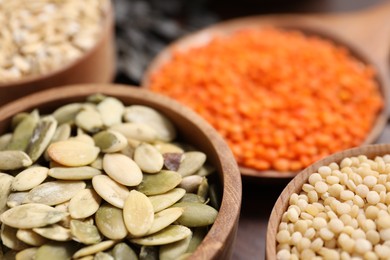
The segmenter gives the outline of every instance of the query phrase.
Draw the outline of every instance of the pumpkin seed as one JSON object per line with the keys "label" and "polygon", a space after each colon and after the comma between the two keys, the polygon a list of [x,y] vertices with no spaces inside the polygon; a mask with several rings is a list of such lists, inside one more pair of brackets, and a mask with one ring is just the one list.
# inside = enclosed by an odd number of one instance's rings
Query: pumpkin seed
{"label": "pumpkin seed", "polygon": [[70,242],[53,242],[55,241],[48,243],[43,245],[39,247],[35,255],[35,259],[33,260],[46,260],[50,259],[63,260],[69,260],[77,249],[77,248],[74,242],[68,241]]}
{"label": "pumpkin seed", "polygon": [[10,142],[12,138],[13,133],[6,133],[8,134],[1,135],[0,138],[0,151],[5,150],[8,145]]}
{"label": "pumpkin seed", "polygon": [[118,152],[124,149],[128,144],[126,137],[122,134],[116,131],[112,130],[104,130],[106,131],[101,131],[93,136],[93,139],[96,145],[96,146],[100,148],[102,152],[107,153],[111,153]]}
{"label": "pumpkin seed", "polygon": [[79,191],[86,187],[86,183],[82,181],[53,181],[51,182],[47,182],[40,185],[32,189],[27,196],[25,203],[38,203],[45,204],[50,206],[59,204],[69,200]]}
{"label": "pumpkin seed", "polygon": [[38,250],[38,248],[36,247],[31,247],[33,248],[28,248],[23,250],[19,252],[15,255],[15,260],[34,260],[35,258],[36,253]]}
{"label": "pumpkin seed", "polygon": [[152,143],[157,140],[157,134],[155,130],[149,126],[141,123],[120,123],[122,124],[117,124],[110,127],[109,129],[112,130],[117,131],[123,134],[126,138],[130,138],[138,141]]}
{"label": "pumpkin seed", "polygon": [[103,157],[100,153],[99,156],[89,165],[92,167],[99,170],[103,170]]}
{"label": "pumpkin seed", "polygon": [[70,140],[66,140],[50,144],[48,148],[48,154],[51,159],[65,166],[84,166],[89,164],[93,162],[97,157],[100,151],[100,149],[96,147],[79,141]]}
{"label": "pumpkin seed", "polygon": [[89,256],[80,257],[82,258],[76,258],[79,260],[94,260],[94,256],[92,255],[87,255]]}
{"label": "pumpkin seed", "polygon": [[127,187],[118,183],[114,181],[109,177],[105,175],[98,175],[93,177],[92,182],[93,187],[96,192],[106,201],[114,206],[119,208],[123,208],[125,201],[129,194],[129,191]]}
{"label": "pumpkin seed", "polygon": [[59,222],[64,216],[68,215],[68,213],[62,212],[55,209],[49,206],[42,204],[32,203],[22,205],[9,209],[3,213],[0,217],[2,222],[5,224],[15,228],[28,229],[37,227],[41,227]]}
{"label": "pumpkin seed", "polygon": [[199,227],[197,228],[193,228],[193,234],[188,247],[187,250],[188,253],[193,253],[203,240],[207,233],[207,229],[203,227]]}
{"label": "pumpkin seed", "polygon": [[93,215],[98,209],[100,205],[101,199],[101,197],[92,189],[84,189],[82,190],[81,190],[71,198],[69,205],[69,212],[72,218],[77,219],[81,219],[86,218]]}
{"label": "pumpkin seed", "polygon": [[111,205],[111,204],[106,203],[100,206],[95,215],[95,221],[98,228],[101,233],[106,237],[113,240],[119,240],[125,238],[128,232],[125,225],[123,217],[123,211],[120,209]]}
{"label": "pumpkin seed", "polygon": [[171,190],[177,186],[181,182],[182,178],[180,174],[173,171],[163,170],[156,174],[144,174],[142,182],[138,185],[137,190],[147,195],[155,195],[162,194]]}
{"label": "pumpkin seed", "polygon": [[6,150],[4,151],[0,151],[0,170],[15,170],[26,167],[32,165],[32,161],[30,157],[24,152],[22,151],[10,150]]}
{"label": "pumpkin seed", "polygon": [[110,254],[102,252],[98,252],[96,255],[95,253],[94,260],[114,260],[114,259]]}
{"label": "pumpkin seed", "polygon": [[199,203],[187,202],[180,202],[173,205],[173,207],[183,207],[184,211],[180,218],[176,222],[180,224],[189,227],[196,227],[207,226],[213,224],[217,216],[218,212],[211,206]]}
{"label": "pumpkin seed", "polygon": [[71,135],[71,126],[69,123],[66,123],[59,125],[56,130],[52,138],[51,142],[63,141],[69,139]]}
{"label": "pumpkin seed", "polygon": [[72,258],[75,259],[85,256],[86,256],[98,253],[98,252],[102,252],[112,247],[115,243],[115,241],[111,240],[107,240],[96,244],[82,248],[77,251],[74,253]]}
{"label": "pumpkin seed", "polygon": [[11,188],[14,191],[26,191],[31,189],[41,184],[46,178],[48,174],[48,170],[50,170],[46,167],[37,166],[35,167],[31,167],[24,170],[15,176],[12,183]]}
{"label": "pumpkin seed", "polygon": [[16,236],[18,239],[26,244],[33,246],[40,246],[47,242],[46,238],[45,238],[40,235],[36,233],[33,230],[29,229],[18,229],[16,235]]}
{"label": "pumpkin seed", "polygon": [[[23,204],[23,202],[25,199],[28,193],[29,192],[14,192],[10,193],[7,199],[7,206],[11,208]],[[2,190],[0,190],[0,191],[4,191]],[[1,209],[0,211],[1,213]]]}
{"label": "pumpkin seed", "polygon": [[94,176],[102,174],[103,173],[99,170],[90,166],[82,166],[80,167],[54,167],[50,169],[49,168],[48,175],[50,176],[57,179],[62,180],[88,180],[93,178]]}
{"label": "pumpkin seed", "polygon": [[154,219],[154,214],[153,207],[148,197],[144,194],[135,190],[131,190],[126,200],[124,205],[123,212],[123,216],[125,225],[127,229],[132,236],[141,236],[145,235],[152,226]]}
{"label": "pumpkin seed", "polygon": [[150,144],[146,143],[143,143],[137,147],[134,152],[134,160],[142,171],[146,173],[156,173],[160,171],[163,167],[164,165],[164,159],[161,153],[155,147]]}
{"label": "pumpkin seed", "polygon": [[140,238],[134,238],[130,239],[130,241],[136,244],[150,246],[155,246],[169,244],[183,239],[191,235],[192,231],[188,228],[184,226],[180,225],[171,225],[166,228],[154,234]]}
{"label": "pumpkin seed", "polygon": [[205,199],[204,201],[203,198],[196,194],[192,193],[186,193],[179,202],[186,202],[199,203],[203,203],[201,204],[205,203]]}
{"label": "pumpkin seed", "polygon": [[206,177],[210,175],[216,171],[215,167],[212,166],[206,163],[201,167],[200,168],[195,174],[201,176]]}
{"label": "pumpkin seed", "polygon": [[54,134],[57,127],[57,122],[53,116],[46,116],[38,121],[38,123],[35,128],[31,137],[30,141],[26,150],[26,152],[34,163],[41,155],[42,155],[49,144]]}
{"label": "pumpkin seed", "polygon": [[186,252],[189,246],[192,236],[193,235],[190,235],[185,238],[176,242],[170,244],[164,245],[161,246],[159,252],[159,259],[162,260],[175,260]]}
{"label": "pumpkin seed", "polygon": [[72,123],[74,120],[76,116],[83,107],[83,104],[79,103],[72,103],[62,106],[55,110],[52,114],[55,118],[59,124],[68,123]]}
{"label": "pumpkin seed", "polygon": [[38,228],[33,228],[33,231],[45,238],[56,241],[68,241],[72,239],[70,230],[61,226],[57,224],[54,224],[49,226]]}
{"label": "pumpkin seed", "polygon": [[203,179],[200,184],[198,188],[197,195],[202,198],[203,201],[206,201],[208,197],[209,186],[207,178],[203,177]]}
{"label": "pumpkin seed", "polygon": [[116,153],[114,154],[105,154],[103,158],[103,168],[106,173],[114,180],[123,185],[130,186],[135,186],[141,183],[143,175],[141,170],[137,164],[130,158],[122,154]]}
{"label": "pumpkin seed", "polygon": [[133,158],[134,153],[135,149],[132,145],[129,145],[130,142],[128,138],[127,141],[128,139],[128,144],[125,148],[120,151],[120,153],[130,158]]}
{"label": "pumpkin seed", "polygon": [[119,244],[115,245],[112,251],[113,256],[115,260],[138,260],[138,258],[136,254],[132,248],[125,243],[121,242],[123,243],[117,243]]}
{"label": "pumpkin seed", "polygon": [[140,250],[139,259],[140,260],[158,260],[158,248],[153,246],[142,246]]}
{"label": "pumpkin seed", "polygon": [[121,123],[124,110],[124,106],[122,102],[119,100],[115,98],[111,97],[107,97],[97,105],[97,110],[100,112],[104,125],[108,127],[117,124]]}
{"label": "pumpkin seed", "polygon": [[206,156],[204,153],[196,151],[191,151],[189,152],[185,152],[183,155],[183,159],[179,167],[178,171],[183,177],[186,176],[191,175],[198,171],[205,162],[206,160]]}
{"label": "pumpkin seed", "polygon": [[11,128],[14,129],[16,128],[18,124],[22,122],[25,118],[27,118],[30,114],[26,112],[21,112],[19,113],[18,113],[12,117],[11,124]]}
{"label": "pumpkin seed", "polygon": [[126,108],[124,112],[124,120],[128,122],[144,123],[155,129],[158,135],[158,139],[165,141],[172,141],[176,136],[176,131],[174,126],[170,120],[161,113],[154,109],[146,106],[138,105],[133,105]]}
{"label": "pumpkin seed", "polygon": [[13,132],[12,138],[8,145],[7,144],[6,150],[14,150],[25,151],[30,141],[33,134],[35,128],[38,123],[39,119],[39,115],[36,109],[33,112],[28,115],[30,116],[25,117],[16,127]]}
{"label": "pumpkin seed", "polygon": [[165,193],[148,197],[151,202],[154,210],[154,212],[158,212],[171,206],[182,198],[186,192],[184,189],[179,188],[175,188]]}
{"label": "pumpkin seed", "polygon": [[179,218],[182,214],[184,210],[182,208],[172,207],[174,208],[169,208],[161,211],[155,214],[154,216],[154,220],[151,227],[150,228],[146,234],[147,235],[149,235],[157,232],[167,227]]}
{"label": "pumpkin seed", "polygon": [[179,187],[185,189],[187,193],[192,193],[197,191],[204,178],[205,177],[203,177],[196,175],[189,175],[191,176],[187,176],[183,177],[181,182],[179,185]]}
{"label": "pumpkin seed", "polygon": [[181,153],[164,153],[163,155],[164,161],[164,165],[168,170],[177,171],[179,168],[183,154]]}
{"label": "pumpkin seed", "polygon": [[83,133],[78,133],[80,134],[76,134],[78,135],[74,137],[70,137],[68,140],[81,142],[92,146],[96,146],[95,145],[93,138],[87,134]]}
{"label": "pumpkin seed", "polygon": [[161,154],[172,153],[178,153],[180,154],[184,153],[184,149],[179,146],[173,143],[159,142],[157,141],[154,145],[160,152]]}
{"label": "pumpkin seed", "polygon": [[83,110],[78,113],[75,118],[75,124],[82,129],[90,133],[95,133],[99,131],[99,130],[103,128],[103,121],[99,112],[95,110],[89,109],[87,110]]}
{"label": "pumpkin seed", "polygon": [[4,224],[1,226],[1,230],[0,237],[3,245],[13,250],[22,250],[29,247],[27,245],[18,239],[16,235],[17,231],[18,230],[14,228]]}
{"label": "pumpkin seed", "polygon": [[7,208],[7,199],[11,192],[11,185],[13,181],[14,177],[4,173],[0,173],[0,216]]}
{"label": "pumpkin seed", "polygon": [[[59,224],[66,228],[70,228],[70,222],[72,219],[70,215],[71,214],[68,214],[68,215],[62,218],[60,222],[57,223]],[[57,210],[67,213],[69,213],[68,207],[69,207],[69,201],[62,203],[55,206],[54,208]]]}
{"label": "pumpkin seed", "polygon": [[101,93],[95,93],[97,94],[93,94],[89,96],[88,96],[86,100],[89,102],[94,103],[96,104],[101,102],[102,101],[106,98],[107,98],[107,96]]}
{"label": "pumpkin seed", "polygon": [[96,226],[90,223],[83,222],[78,220],[71,220],[70,225],[70,230],[74,240],[81,243],[86,244],[95,244],[101,241],[102,239]]}

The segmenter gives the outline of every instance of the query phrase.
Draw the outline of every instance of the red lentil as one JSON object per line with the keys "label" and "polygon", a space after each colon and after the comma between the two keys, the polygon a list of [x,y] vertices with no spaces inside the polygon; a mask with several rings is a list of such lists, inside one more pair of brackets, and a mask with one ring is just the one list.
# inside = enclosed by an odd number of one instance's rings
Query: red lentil
{"label": "red lentil", "polygon": [[374,69],[353,57],[345,48],[315,36],[309,36],[297,31],[286,31],[274,28],[240,30],[228,36],[216,37],[204,46],[193,48],[183,52],[174,52],[172,59],[152,74],[150,86],[151,90],[165,94],[174,98],[192,108],[212,124],[222,135],[228,143],[240,165],[259,170],[275,169],[280,171],[299,170],[319,159],[334,152],[361,144],[370,130],[377,114],[384,104],[374,77]]}

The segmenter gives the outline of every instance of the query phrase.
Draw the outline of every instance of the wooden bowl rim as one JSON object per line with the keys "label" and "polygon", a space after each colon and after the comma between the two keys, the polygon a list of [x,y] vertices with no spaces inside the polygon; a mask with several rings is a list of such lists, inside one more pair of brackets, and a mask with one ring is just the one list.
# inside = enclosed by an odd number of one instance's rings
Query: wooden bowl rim
{"label": "wooden bowl rim", "polygon": [[93,47],[82,53],[82,55],[74,60],[72,60],[64,65],[49,71],[47,73],[22,77],[19,79],[12,80],[8,82],[0,82],[0,88],[6,88],[23,85],[23,87],[28,87],[32,83],[42,81],[52,77],[60,75],[68,70],[77,64],[82,62],[87,59],[96,52],[96,50],[100,48],[103,43],[105,39],[110,33],[113,29],[114,23],[114,15],[113,2],[109,1],[108,7],[105,11],[103,21],[101,27],[101,31]]}
{"label": "wooden bowl rim", "polygon": [[276,259],[276,238],[277,230],[283,214],[286,210],[288,206],[290,196],[294,193],[299,193],[302,189],[302,185],[307,182],[308,177],[313,173],[317,171],[320,166],[326,166],[333,162],[340,163],[343,158],[361,155],[365,155],[370,159],[375,158],[375,156],[382,156],[390,153],[390,144],[370,144],[341,151],[328,156],[320,160],[306,168],[290,181],[279,196],[271,212],[267,226],[266,241],[266,260]]}
{"label": "wooden bowl rim", "polygon": [[[258,29],[270,27],[291,30],[296,30],[308,35],[315,35],[332,42],[340,46],[346,47],[352,56],[365,63],[373,66],[376,70],[376,74],[375,78],[378,84],[380,93],[383,99],[384,104],[382,109],[378,114],[374,123],[370,131],[361,145],[373,144],[378,138],[382,132],[387,122],[390,111],[390,90],[389,81],[384,74],[381,64],[370,56],[368,52],[344,37],[335,33],[318,21],[313,21],[309,15],[293,14],[286,14],[284,15],[258,15],[232,19],[220,22],[196,31],[174,41],[160,52],[151,62],[147,68],[141,82],[141,88],[149,88],[150,82],[150,78],[154,71],[161,66],[171,58],[173,52],[178,51],[184,51],[188,49],[202,46],[206,44],[216,36],[221,36],[228,35],[243,29]],[[260,171],[239,165],[242,177],[264,179],[291,179],[297,175],[299,171],[292,171],[282,172],[275,170]]]}
{"label": "wooden bowl rim", "polygon": [[185,119],[194,123],[199,129],[209,140],[218,156],[221,166],[221,172],[219,177],[223,190],[222,199],[218,215],[215,221],[202,242],[192,255],[190,259],[215,259],[224,249],[226,241],[229,238],[234,240],[238,223],[240,213],[242,194],[242,184],[239,169],[233,155],[228,146],[223,139],[211,125],[193,111],[174,100],[162,95],[130,85],[114,84],[75,84],[42,91],[20,98],[1,107],[0,108],[0,122],[8,119],[17,112],[28,111],[46,104],[57,101],[85,96],[95,93],[100,93],[113,96],[119,98],[129,98],[159,106]]}

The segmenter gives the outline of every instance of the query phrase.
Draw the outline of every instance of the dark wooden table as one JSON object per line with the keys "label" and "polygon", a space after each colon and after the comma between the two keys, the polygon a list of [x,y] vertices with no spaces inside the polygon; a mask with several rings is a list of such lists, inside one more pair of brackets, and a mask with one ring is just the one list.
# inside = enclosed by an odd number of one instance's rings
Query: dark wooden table
{"label": "dark wooden table", "polygon": [[[274,204],[287,183],[288,180],[276,182],[272,182],[268,180],[259,180],[243,179],[243,193],[242,206],[238,230],[232,258],[234,260],[265,259],[265,240],[268,220]],[[290,1],[283,6],[277,6],[270,1],[266,1],[242,0],[248,5],[235,10],[232,4],[221,7],[222,11],[229,16],[235,17],[238,13],[241,15],[256,14],[256,9],[258,13],[302,13],[317,12],[326,13],[350,11],[356,10],[379,4],[385,1],[351,0],[323,0],[301,1]],[[390,143],[390,123],[389,123],[376,143]],[[253,9],[249,7],[250,2],[254,5]]]}

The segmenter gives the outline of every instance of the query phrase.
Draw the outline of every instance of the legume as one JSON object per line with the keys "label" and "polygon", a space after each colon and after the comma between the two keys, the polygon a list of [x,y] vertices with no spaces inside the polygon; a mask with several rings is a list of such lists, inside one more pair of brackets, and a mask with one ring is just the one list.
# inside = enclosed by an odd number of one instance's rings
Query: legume
{"label": "legume", "polygon": [[150,90],[168,95],[191,107],[215,127],[227,141],[240,165],[259,170],[275,169],[279,171],[295,171],[303,168],[320,158],[336,151],[361,144],[370,130],[375,119],[383,104],[377,85],[373,68],[360,62],[345,49],[319,37],[305,35],[296,31],[286,31],[279,29],[268,28],[240,30],[227,36],[214,37],[207,45],[173,53],[172,58],[153,73],[150,78]]}

